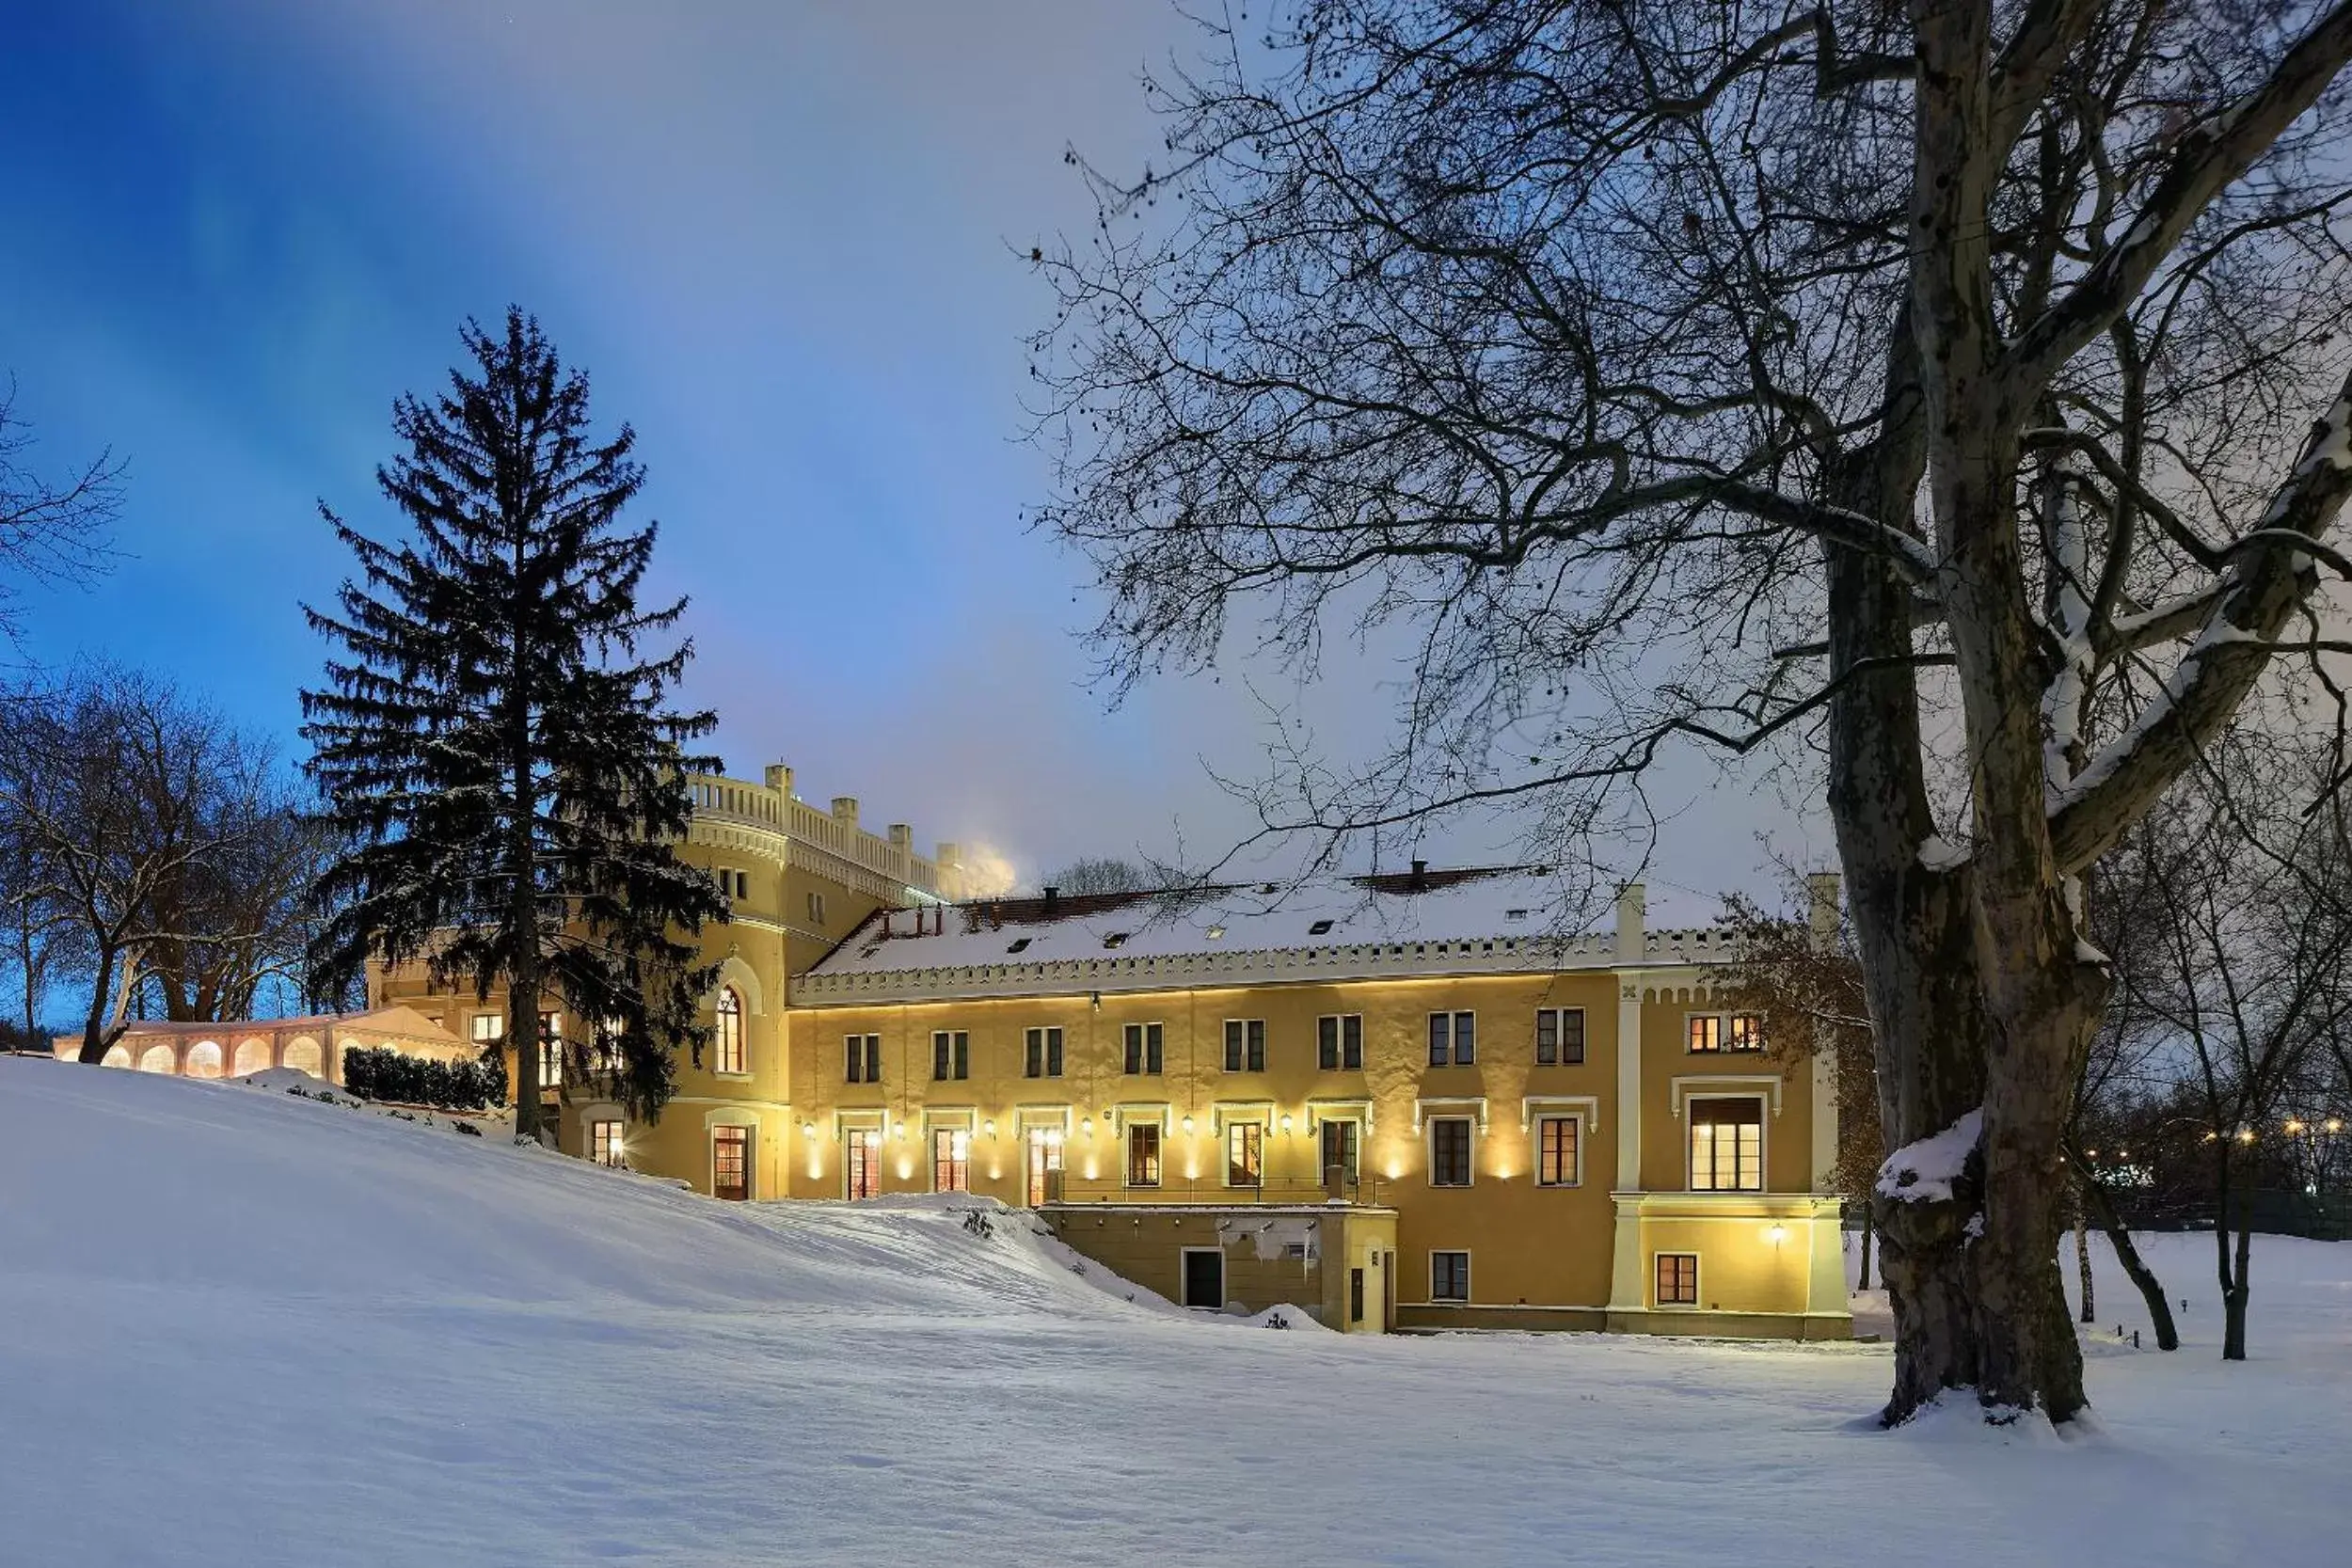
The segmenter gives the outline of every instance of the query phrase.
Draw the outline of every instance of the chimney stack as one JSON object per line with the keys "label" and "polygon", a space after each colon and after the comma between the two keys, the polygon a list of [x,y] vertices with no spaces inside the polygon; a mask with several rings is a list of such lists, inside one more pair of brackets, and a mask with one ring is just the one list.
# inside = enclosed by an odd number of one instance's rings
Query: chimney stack
{"label": "chimney stack", "polygon": [[1057,909],[1059,889],[1056,886],[1047,884],[1042,890],[1042,911],[1048,916],[1055,914]]}
{"label": "chimney stack", "polygon": [[834,817],[852,828],[857,826],[859,803],[855,797],[834,797],[831,802],[831,812]]}
{"label": "chimney stack", "polygon": [[1614,942],[1616,960],[1622,963],[1639,962],[1645,955],[1645,890],[1641,882],[1626,884],[1616,899]]}
{"label": "chimney stack", "polygon": [[1825,951],[1835,946],[1841,921],[1841,878],[1836,871],[1809,874],[1805,879],[1808,895],[1808,924],[1810,940],[1816,950]]}
{"label": "chimney stack", "polygon": [[772,763],[765,768],[764,780],[768,787],[778,791],[787,800],[792,797],[794,772],[790,766],[781,763]]}
{"label": "chimney stack", "polygon": [[1415,891],[1425,887],[1427,863],[1424,859],[1415,858],[1410,863],[1410,879],[1409,884]]}

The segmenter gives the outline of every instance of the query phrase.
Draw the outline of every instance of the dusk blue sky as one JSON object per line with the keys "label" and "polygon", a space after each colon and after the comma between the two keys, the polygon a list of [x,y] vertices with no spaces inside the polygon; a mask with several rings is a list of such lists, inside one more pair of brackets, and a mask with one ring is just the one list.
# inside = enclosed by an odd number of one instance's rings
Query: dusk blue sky
{"label": "dusk blue sky", "polygon": [[[235,0],[182,8],[106,0],[0,0],[0,356],[52,468],[110,447],[129,463],[118,563],[92,588],[30,596],[25,653],[53,663],[87,651],[166,671],[295,752],[296,689],[317,678],[322,652],[297,605],[330,596],[348,562],[314,512],[322,498],[363,528],[391,528],[373,483],[395,394],[436,387],[456,353],[456,324],[520,302],[593,380],[598,417],[635,424],[650,477],[642,513],[663,522],[658,586],[688,593],[699,659],[689,695],[722,711],[718,746],[735,773],[790,760],[808,797],[858,794],[868,823],[911,820],[918,837],[993,844],[1027,873],[1080,853],[1210,847],[1245,825],[1206,768],[1245,776],[1265,766],[1256,707],[1235,684],[1162,683],[1114,714],[1086,682],[1084,568],[1018,519],[1046,494],[1044,457],[1022,442],[1023,341],[1050,302],[1015,251],[1092,215],[1061,152],[1073,142],[1105,166],[1136,166],[1159,145],[1136,78],[1191,35],[1162,0],[629,5],[546,0]],[[1753,879],[1756,832],[1784,814],[1694,785],[1694,808],[1661,874],[1698,886]],[[1314,701],[1335,745],[1363,739],[1383,709],[1359,665]]]}

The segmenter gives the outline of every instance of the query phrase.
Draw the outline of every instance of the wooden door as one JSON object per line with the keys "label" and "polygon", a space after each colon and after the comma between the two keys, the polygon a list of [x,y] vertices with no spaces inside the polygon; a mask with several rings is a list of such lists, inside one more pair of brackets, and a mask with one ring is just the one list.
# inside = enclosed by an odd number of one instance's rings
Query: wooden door
{"label": "wooden door", "polygon": [[749,1129],[741,1126],[722,1126],[712,1129],[713,1185],[714,1196],[723,1199],[740,1201],[750,1197],[749,1156]]}

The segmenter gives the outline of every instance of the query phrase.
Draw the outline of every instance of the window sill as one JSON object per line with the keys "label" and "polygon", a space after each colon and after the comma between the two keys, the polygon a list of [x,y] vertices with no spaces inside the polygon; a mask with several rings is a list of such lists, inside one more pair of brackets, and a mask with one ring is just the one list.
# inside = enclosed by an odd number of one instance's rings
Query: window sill
{"label": "window sill", "polygon": [[731,1072],[719,1070],[714,1069],[709,1075],[720,1080],[749,1083],[755,1075],[750,1071]]}

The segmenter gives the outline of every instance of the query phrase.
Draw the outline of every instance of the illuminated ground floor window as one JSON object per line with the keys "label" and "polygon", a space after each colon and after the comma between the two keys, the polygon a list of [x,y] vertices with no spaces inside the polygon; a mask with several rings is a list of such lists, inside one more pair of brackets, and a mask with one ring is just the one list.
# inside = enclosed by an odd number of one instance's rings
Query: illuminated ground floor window
{"label": "illuminated ground floor window", "polygon": [[1659,1306],[1696,1306],[1698,1302],[1698,1257],[1693,1253],[1662,1253],[1656,1254],[1656,1301]]}
{"label": "illuminated ground floor window", "polygon": [[869,1198],[877,1196],[880,1133],[872,1130],[850,1132],[845,1149],[846,1195],[850,1199]]}
{"label": "illuminated ground floor window", "polygon": [[968,1131],[941,1129],[933,1132],[934,1150],[934,1190],[938,1192],[968,1192],[970,1180],[969,1151],[970,1134]]}
{"label": "illuminated ground floor window", "polygon": [[622,1120],[617,1119],[598,1119],[591,1123],[591,1158],[594,1163],[613,1167],[621,1167],[625,1162]]}

